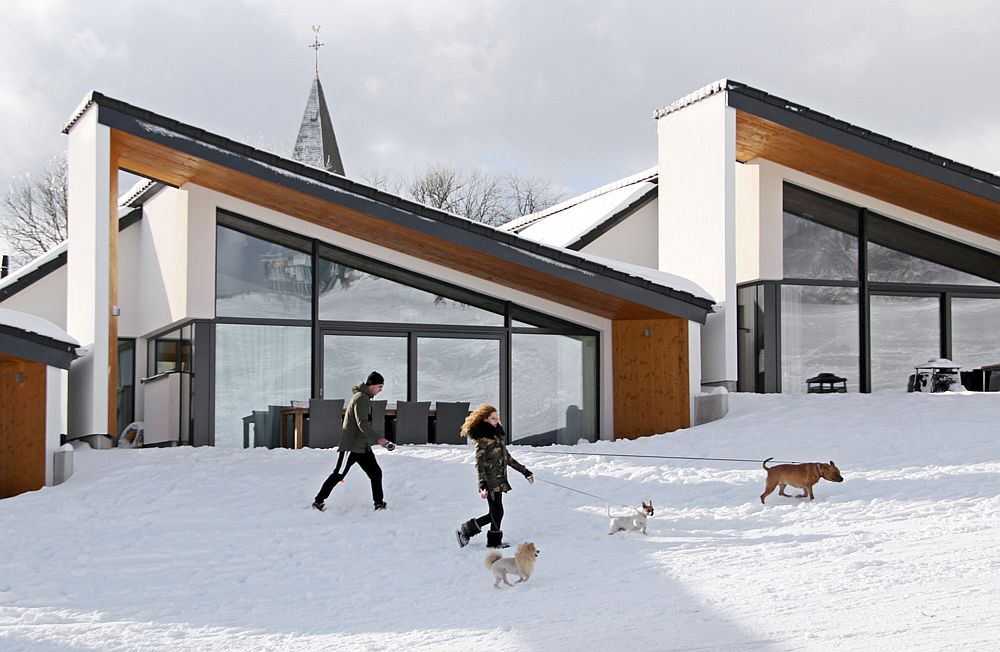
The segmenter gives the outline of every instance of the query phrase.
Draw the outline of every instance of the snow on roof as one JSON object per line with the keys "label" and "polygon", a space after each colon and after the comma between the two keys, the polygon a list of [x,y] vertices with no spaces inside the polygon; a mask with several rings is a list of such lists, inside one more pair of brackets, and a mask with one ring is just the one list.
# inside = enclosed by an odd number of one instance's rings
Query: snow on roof
{"label": "snow on roof", "polygon": [[0,289],[15,283],[21,278],[56,258],[68,250],[68,239],[47,252],[39,256],[16,270],[7,276],[0,280]]}
{"label": "snow on roof", "polygon": [[49,321],[39,317],[18,311],[0,308],[0,324],[13,327],[26,332],[33,333],[54,340],[72,345],[79,346],[79,342],[65,331]]}
{"label": "snow on roof", "polygon": [[535,213],[527,215],[502,225],[499,230],[511,232],[531,240],[553,246],[564,247],[576,241],[639,199],[656,186],[657,168],[653,167],[637,174],[624,178]]}
{"label": "snow on roof", "polygon": [[695,103],[718,92],[726,89],[729,83],[728,78],[723,78],[705,86],[685,96],[666,106],[655,111],[653,115],[654,119],[658,119],[668,114]]}
{"label": "snow on roof", "polygon": [[655,269],[577,251],[570,251],[573,255],[581,257],[624,273],[679,292],[686,292],[700,298],[715,302],[717,301],[713,296],[691,280],[677,275]]}

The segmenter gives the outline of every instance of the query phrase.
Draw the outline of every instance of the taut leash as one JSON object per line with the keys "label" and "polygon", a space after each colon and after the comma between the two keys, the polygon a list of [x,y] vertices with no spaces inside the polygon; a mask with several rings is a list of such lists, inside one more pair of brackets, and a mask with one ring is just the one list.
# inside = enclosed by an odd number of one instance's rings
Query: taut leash
{"label": "taut leash", "polygon": [[798,464],[802,462],[785,461],[769,459],[768,460],[733,458],[694,457],[680,456],[676,456],[654,455],[614,453],[609,454],[576,452],[552,451],[530,451],[536,454],[561,455],[593,456],[608,457],[623,457],[640,458],[663,459],[688,460],[718,461],[735,462],[753,462],[762,464],[769,461],[778,464],[786,463],[793,464]]}
{"label": "taut leash", "polygon": [[[538,477],[536,474],[533,474],[536,480],[571,491],[595,498],[605,502],[609,510],[611,503],[607,498],[580,490],[558,483]],[[614,505],[638,511],[638,508],[624,504],[616,504]]]}

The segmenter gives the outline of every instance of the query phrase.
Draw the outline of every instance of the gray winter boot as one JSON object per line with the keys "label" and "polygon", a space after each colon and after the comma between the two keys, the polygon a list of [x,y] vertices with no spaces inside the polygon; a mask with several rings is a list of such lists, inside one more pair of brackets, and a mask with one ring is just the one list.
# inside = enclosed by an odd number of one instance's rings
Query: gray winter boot
{"label": "gray winter boot", "polygon": [[481,528],[474,518],[462,524],[458,530],[456,530],[456,535],[460,548],[466,546],[471,538],[481,532]]}

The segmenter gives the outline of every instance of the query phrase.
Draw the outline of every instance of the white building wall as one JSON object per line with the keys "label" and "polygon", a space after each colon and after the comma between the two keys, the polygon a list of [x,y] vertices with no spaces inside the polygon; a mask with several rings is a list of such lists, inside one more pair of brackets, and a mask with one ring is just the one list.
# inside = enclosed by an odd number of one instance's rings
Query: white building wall
{"label": "white building wall", "polygon": [[[613,389],[611,333],[611,321],[473,276],[413,257],[392,249],[352,237],[203,187],[187,184],[184,188],[188,196],[192,231],[203,234],[199,239],[203,242],[210,242],[205,235],[208,229],[212,229],[211,248],[202,252],[203,259],[211,262],[205,266],[205,273],[214,278],[215,260],[214,235],[217,208],[222,208],[247,217],[346,249],[351,251],[488,295],[507,300],[596,330],[600,333],[601,351],[601,372],[600,385],[601,421],[599,425],[602,436],[610,439],[613,435]],[[200,310],[204,310],[208,294],[189,304]],[[214,285],[211,291],[211,305],[214,316]]]}
{"label": "white building wall", "polygon": [[702,331],[702,374],[704,383],[725,385],[734,390],[737,377],[735,286],[735,110],[727,107],[725,93],[718,93],[661,117],[658,121],[659,197],[659,269],[691,279],[716,298],[719,312],[710,315]]}
{"label": "white building wall", "polygon": [[51,486],[54,482],[53,469],[55,453],[60,449],[61,434],[66,433],[66,419],[67,415],[66,406],[66,387],[68,376],[68,372],[57,367],[48,366],[46,376],[46,408],[45,421],[46,425],[45,442],[45,486]]}
{"label": "white building wall", "polygon": [[73,363],[70,373],[69,435],[106,434],[108,427],[108,386],[110,314],[109,295],[109,272],[111,213],[111,186],[110,129],[97,123],[97,107],[93,105],[78,119],[69,132],[68,182],[69,241],[67,267],[67,306],[66,329],[85,349],[85,355]]}
{"label": "white building wall", "polygon": [[187,318],[188,265],[188,220],[186,191],[182,189],[164,189],[144,204],[143,219],[134,228],[139,227],[137,254],[137,265],[139,285],[142,289],[137,298],[137,312],[134,329],[137,334],[145,335]]}
{"label": "white building wall", "polygon": [[0,307],[22,312],[43,318],[66,330],[67,265],[63,265],[0,303]]}
{"label": "white building wall", "polygon": [[119,232],[118,298],[120,313],[118,324],[118,338],[133,338],[141,334],[140,325],[139,297],[142,291],[144,278],[138,273],[139,247],[142,225],[142,220]]}
{"label": "white building wall", "polygon": [[781,280],[783,267],[782,230],[782,178],[765,165],[766,161],[757,160],[746,164],[736,163],[736,217],[735,221],[736,239],[736,284],[759,280]]}
{"label": "white building wall", "polygon": [[653,200],[589,244],[581,249],[582,252],[651,268],[658,269],[659,252],[658,231],[658,201]]}

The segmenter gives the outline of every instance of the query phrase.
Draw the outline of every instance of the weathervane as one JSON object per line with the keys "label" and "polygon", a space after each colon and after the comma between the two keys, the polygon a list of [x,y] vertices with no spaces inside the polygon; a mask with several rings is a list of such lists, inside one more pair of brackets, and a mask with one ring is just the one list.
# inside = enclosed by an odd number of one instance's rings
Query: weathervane
{"label": "weathervane", "polygon": [[315,55],[315,68],[316,78],[319,79],[318,66],[318,49],[326,44],[324,43],[319,43],[318,36],[321,26],[313,25],[312,29],[314,32],[314,43],[306,47],[314,49]]}

